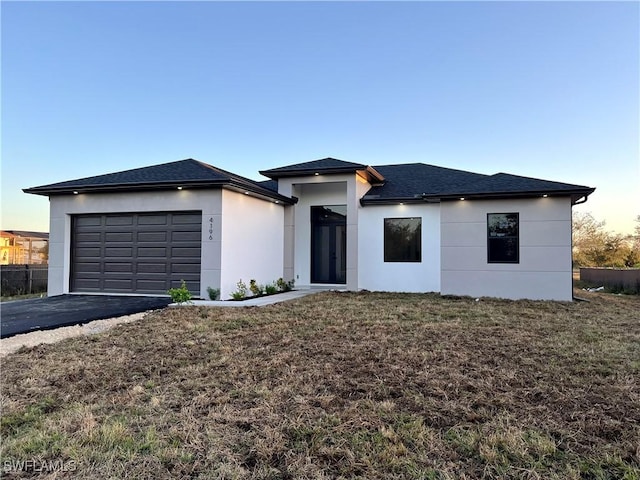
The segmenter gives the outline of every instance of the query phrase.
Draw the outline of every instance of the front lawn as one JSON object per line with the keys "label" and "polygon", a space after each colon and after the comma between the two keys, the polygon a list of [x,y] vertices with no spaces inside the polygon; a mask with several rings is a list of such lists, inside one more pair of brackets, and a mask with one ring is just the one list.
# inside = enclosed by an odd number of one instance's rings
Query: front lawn
{"label": "front lawn", "polygon": [[640,479],[640,298],[583,293],[591,302],[568,303],[446,298],[434,294],[324,293],[262,308],[169,308],[104,333],[21,351],[2,360],[1,460],[5,478],[310,478],[473,479],[477,478]]}

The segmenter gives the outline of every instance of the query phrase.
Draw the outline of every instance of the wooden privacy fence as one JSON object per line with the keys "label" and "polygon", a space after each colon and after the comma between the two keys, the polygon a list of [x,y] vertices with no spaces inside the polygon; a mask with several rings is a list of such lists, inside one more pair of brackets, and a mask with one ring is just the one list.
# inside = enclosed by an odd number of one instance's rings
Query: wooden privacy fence
{"label": "wooden privacy fence", "polygon": [[640,294],[640,269],[627,269],[605,268],[580,268],[580,280],[592,284],[626,292]]}
{"label": "wooden privacy fence", "polygon": [[0,265],[1,294],[4,296],[46,292],[48,283],[48,265],[26,265]]}

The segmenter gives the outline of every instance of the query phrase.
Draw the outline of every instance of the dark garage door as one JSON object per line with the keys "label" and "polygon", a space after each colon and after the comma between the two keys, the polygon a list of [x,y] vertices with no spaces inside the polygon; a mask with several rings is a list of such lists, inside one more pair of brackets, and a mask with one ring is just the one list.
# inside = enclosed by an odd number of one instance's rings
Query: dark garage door
{"label": "dark garage door", "polygon": [[156,212],[144,213],[92,214],[74,216],[72,223],[72,247],[71,292],[137,293],[142,294],[166,294],[168,289],[180,285],[181,280],[185,280],[190,291],[199,295],[200,287],[201,235],[201,212]]}

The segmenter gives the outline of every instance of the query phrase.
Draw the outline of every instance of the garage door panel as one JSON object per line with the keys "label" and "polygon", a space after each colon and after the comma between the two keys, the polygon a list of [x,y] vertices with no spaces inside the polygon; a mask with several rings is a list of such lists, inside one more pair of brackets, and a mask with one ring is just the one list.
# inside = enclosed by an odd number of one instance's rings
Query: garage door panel
{"label": "garage door panel", "polygon": [[102,216],[96,216],[86,215],[88,216],[76,217],[76,227],[98,227],[102,226]]}
{"label": "garage door panel", "polygon": [[115,272],[120,272],[133,273],[133,264],[130,262],[117,263],[115,262],[104,262],[104,273]]}
{"label": "garage door panel", "polygon": [[191,292],[200,292],[201,235],[201,212],[163,212],[154,214],[138,213],[80,215],[73,217],[73,234],[71,289],[77,292],[96,292],[166,294],[168,289],[177,286],[185,279]]}
{"label": "garage door panel", "polygon": [[105,241],[109,243],[120,242],[126,242],[131,243],[133,240],[133,232],[107,232],[105,235]]}
{"label": "garage door panel", "polygon": [[101,247],[79,247],[76,251],[76,256],[79,258],[85,258],[96,259],[100,257],[101,251]]}
{"label": "garage door panel", "polygon": [[191,257],[177,257],[174,261],[169,263],[176,265],[187,265],[191,264],[200,266],[200,263],[199,258]]}
{"label": "garage door panel", "polygon": [[136,280],[136,290],[141,291],[154,292],[162,289],[166,292],[165,288],[166,284],[166,278],[159,278],[157,279],[152,279]]}
{"label": "garage door panel", "polygon": [[190,231],[175,231],[171,232],[171,242],[196,242],[200,241],[200,232]]}
{"label": "garage door panel", "polygon": [[139,257],[166,258],[168,249],[164,247],[138,247],[138,251],[137,253]]}
{"label": "garage door panel", "polygon": [[106,216],[105,226],[129,226],[133,225],[134,219],[133,215],[125,215],[121,216]]}
{"label": "garage door panel", "polygon": [[171,247],[171,253],[172,257],[200,258],[201,253],[200,248],[176,247]]}
{"label": "garage door panel", "polygon": [[184,280],[186,284],[190,291],[193,291],[195,288],[200,289],[200,284],[199,280],[193,279],[185,275],[179,275],[177,276],[173,276],[170,281],[171,287],[169,288],[177,288],[181,287],[182,281]]}
{"label": "garage door panel", "polygon": [[168,220],[167,215],[140,215],[138,218],[138,225],[161,225],[165,226],[168,224]]}
{"label": "garage door panel", "polygon": [[101,264],[98,262],[77,262],[75,266],[76,266],[76,270],[79,272],[84,272],[88,273],[92,272],[96,273],[100,273],[101,269]]}
{"label": "garage door panel", "polygon": [[102,281],[101,274],[85,274],[83,278],[83,290],[85,289],[92,292],[96,291],[100,291]]}
{"label": "garage door panel", "polygon": [[[148,273],[146,274],[152,273],[156,273],[166,275],[168,271],[166,262],[162,264],[158,263],[138,263],[137,265],[139,274]],[[200,267],[198,264],[198,273]]]}
{"label": "garage door panel", "polygon": [[78,241],[89,243],[89,242],[96,243],[100,243],[101,241],[101,236],[100,232],[79,232],[76,237]]}
{"label": "garage door panel", "polygon": [[146,232],[141,230],[137,235],[138,242],[163,242],[163,243],[167,241],[167,231],[150,231]]}
{"label": "garage door panel", "polygon": [[104,278],[104,285],[105,291],[117,291],[121,293],[133,291],[133,279],[115,278]]}
{"label": "garage door panel", "polygon": [[188,224],[197,225],[201,225],[201,214],[186,214],[184,215],[172,215],[171,220],[173,225],[183,225]]}
{"label": "garage door panel", "polygon": [[200,265],[193,263],[195,264],[180,264],[172,265],[171,272],[174,273],[186,273],[199,274],[200,270]]}
{"label": "garage door panel", "polygon": [[105,258],[131,258],[133,254],[133,247],[106,247],[105,250]]}

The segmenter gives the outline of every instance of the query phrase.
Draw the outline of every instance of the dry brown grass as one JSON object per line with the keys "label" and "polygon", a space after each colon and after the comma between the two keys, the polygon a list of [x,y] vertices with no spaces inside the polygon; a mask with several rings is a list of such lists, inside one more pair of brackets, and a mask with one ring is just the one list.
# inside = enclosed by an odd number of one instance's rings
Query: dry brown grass
{"label": "dry brown grass", "polygon": [[[477,478],[640,479],[640,298],[582,293],[591,303],[519,302],[406,294],[362,293],[323,293],[292,302],[261,308],[228,309],[191,307],[165,310],[102,334],[18,352],[4,359],[2,368],[2,460],[6,478],[368,478],[473,479]],[[16,461],[34,460],[25,470],[15,469]]]}

